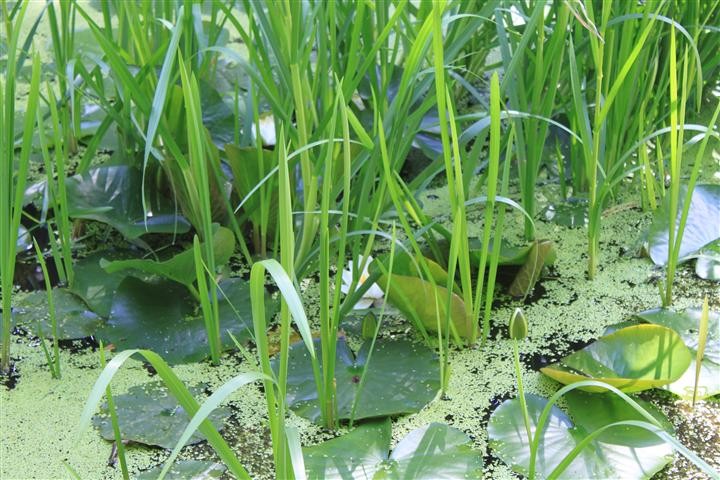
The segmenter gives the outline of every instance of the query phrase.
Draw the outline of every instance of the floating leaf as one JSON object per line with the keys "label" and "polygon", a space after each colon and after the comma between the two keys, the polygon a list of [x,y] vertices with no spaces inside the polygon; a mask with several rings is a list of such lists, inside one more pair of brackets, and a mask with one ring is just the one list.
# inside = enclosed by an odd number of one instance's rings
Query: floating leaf
{"label": "floating leaf", "polygon": [[[695,255],[704,247],[720,238],[720,189],[720,185],[713,185],[701,184],[694,187],[686,224],[679,252],[679,261],[685,260]],[[665,265],[668,259],[669,215],[669,195],[662,207],[657,210],[648,232],[649,254],[653,262],[657,265]],[[676,226],[679,224],[684,202],[686,187],[681,187]]]}
{"label": "floating leaf", "polygon": [[[692,361],[690,352],[676,332],[668,328],[657,325],[638,325],[624,328],[613,333],[602,337],[595,342],[549,366],[541,369],[544,374],[563,384],[571,384],[582,380],[593,379],[607,383],[625,392],[636,392],[672,383],[683,375]],[[605,390],[598,387],[584,387],[583,390],[600,392]]]}
{"label": "floating leaf", "polygon": [[[137,259],[106,261],[101,260],[100,265],[106,272],[110,274],[129,269],[135,270],[169,279],[182,284],[192,286],[196,278],[196,274],[193,249],[189,248],[165,261],[157,261],[149,259]],[[218,266],[227,263],[234,250],[235,244],[234,233],[225,227],[218,227],[213,236],[213,249],[215,257],[215,262]]]}
{"label": "floating leaf", "polygon": [[[657,308],[636,314],[638,318],[646,322],[664,326],[670,328],[679,334],[685,344],[691,351],[693,358],[690,366],[684,374],[679,379],[665,387],[675,394],[685,399],[691,399],[694,386],[696,362],[694,358],[698,348],[698,333],[701,310],[694,308],[678,312],[668,309]],[[716,312],[709,312],[708,336],[701,365],[698,392],[698,398],[706,398],[720,393],[720,315]]]}
{"label": "floating leaf", "polygon": [[715,241],[703,248],[698,252],[696,264],[696,273],[699,277],[707,280],[720,281],[720,241]]}
{"label": "floating leaf", "polygon": [[126,250],[101,250],[79,260],[73,266],[75,276],[73,283],[69,288],[71,292],[83,299],[88,306],[96,313],[105,318],[109,316],[113,298],[118,285],[129,273],[141,279],[146,279],[142,272],[128,271],[109,273],[100,266],[100,259],[113,260],[122,260],[134,257],[133,252]]}
{"label": "floating leaf", "polygon": [[[124,440],[170,449],[174,447],[189,422],[190,418],[177,401],[159,381],[144,385],[132,386],[126,394],[113,396],[115,403],[121,433]],[[112,442],[115,438],[111,422],[105,405],[101,414],[93,417],[93,423],[99,430],[103,438]],[[216,429],[221,430],[225,419],[230,415],[229,409],[221,407],[213,411],[209,417]],[[196,433],[187,444],[194,444],[203,440],[202,434]],[[202,392],[202,387],[195,387],[190,389],[191,393],[195,396]]]}
{"label": "floating leaf", "polygon": [[509,293],[515,297],[526,297],[532,291],[540,276],[545,265],[553,264],[557,255],[553,241],[547,240],[536,240],[531,246],[526,260],[514,280],[509,289]]}
{"label": "floating leaf", "polygon": [[[650,478],[673,459],[673,451],[671,447],[640,427],[616,427],[606,431],[584,448],[559,477],[565,479],[594,478],[621,478],[625,480],[644,479]],[[644,419],[623,401],[614,396],[587,394],[575,390],[566,395],[569,413],[578,423],[574,424],[570,417],[557,407],[553,406],[539,443],[536,461],[536,473],[539,478],[546,478],[577,444],[595,429],[620,421]],[[488,426],[490,445],[496,455],[518,473],[527,476],[529,471],[530,450],[519,399],[506,401],[492,413]],[[535,435],[538,419],[548,400],[535,395],[526,395],[531,431]],[[665,426],[670,429],[669,424],[659,411],[648,403],[636,400]]]}
{"label": "floating leaf", "polygon": [[[434,398],[439,388],[439,376],[437,359],[434,352],[421,345],[405,340],[377,340],[368,364],[368,355],[371,342],[365,342],[355,357],[342,336],[337,342],[335,369],[338,419],[361,419],[417,412]],[[299,415],[315,422],[321,419],[311,361],[304,343],[297,343],[291,347],[290,352],[287,392],[288,405]],[[368,366],[362,391],[360,385],[363,369]],[[355,401],[356,409],[352,416],[352,409]],[[278,368],[275,360],[272,367]],[[320,348],[317,340],[315,348]]]}
{"label": "floating leaf", "polygon": [[184,217],[174,214],[175,210],[171,202],[157,193],[148,196],[149,208],[148,217],[145,218],[142,204],[141,191],[142,173],[136,169],[125,165],[94,168],[85,173],[66,179],[68,206],[69,217],[94,220],[109,224],[121,232],[126,238],[135,239],[146,233],[184,233],[189,231],[190,225]]}
{"label": "floating leaf", "polygon": [[481,458],[470,446],[471,441],[465,434],[444,424],[434,423],[411,432],[400,441],[392,453],[388,454],[391,438],[391,425],[389,420],[361,425],[342,437],[327,441],[319,445],[303,449],[306,471],[309,479],[406,479],[479,478],[481,474]]}
{"label": "floating leaf", "polygon": [[[209,461],[191,460],[184,460],[174,463],[164,478],[167,480],[201,480],[218,479],[222,477],[226,470],[225,466],[219,463]],[[154,480],[159,476],[163,468],[163,464],[141,473],[135,477],[139,480]]]}
{"label": "floating leaf", "polygon": [[[200,360],[206,357],[209,351],[207,335],[202,317],[196,315],[196,303],[187,290],[180,284],[165,280],[146,282],[134,277],[126,277],[117,288],[107,325],[99,333],[100,337],[113,343],[118,350],[145,348],[157,352],[170,364],[187,363]],[[252,319],[248,285],[244,280],[234,278],[219,282],[220,289],[229,297],[229,302],[219,293],[220,328],[222,344],[229,348],[233,346],[228,330],[240,341],[251,338]],[[233,305],[240,315],[239,320],[229,303]]]}
{"label": "floating leaf", "polygon": [[563,202],[549,205],[541,212],[542,217],[545,221],[571,228],[585,227],[588,223],[588,203],[586,199],[577,198],[575,199],[569,199]]}
{"label": "floating leaf", "polygon": [[[448,291],[445,287],[448,274],[437,263],[425,258],[436,286],[431,283],[418,277],[417,269],[410,256],[404,253],[396,256],[392,265],[391,281],[388,288],[388,277],[382,273],[376,283],[381,289],[385,289],[386,300],[400,310],[406,317],[419,320],[427,330],[438,331],[438,321],[441,326],[445,324],[448,301]],[[466,314],[464,301],[457,293],[453,292],[450,297],[450,318],[460,337],[469,338],[472,333],[472,319]],[[375,259],[370,266],[370,272],[389,272],[389,266],[386,260]]]}
{"label": "floating leaf", "polygon": [[[75,339],[82,338],[94,335],[104,324],[104,320],[90,310],[81,299],[66,289],[60,288],[56,288],[52,290],[56,316],[58,340]],[[37,333],[38,321],[45,337],[52,337],[52,331],[47,300],[47,291],[39,290],[29,294],[18,301],[13,317],[17,323],[27,325],[33,333]]]}

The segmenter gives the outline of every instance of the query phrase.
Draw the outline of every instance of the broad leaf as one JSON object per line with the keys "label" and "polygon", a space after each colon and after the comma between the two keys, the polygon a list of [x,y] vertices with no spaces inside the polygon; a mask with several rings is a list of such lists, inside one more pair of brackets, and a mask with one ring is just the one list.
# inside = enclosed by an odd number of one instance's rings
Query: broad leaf
{"label": "broad leaf", "polygon": [[[90,310],[81,299],[66,289],[54,288],[52,292],[57,325],[58,339],[77,339],[94,335],[104,324],[104,320]],[[27,326],[33,334],[37,333],[38,325],[42,330],[44,337],[52,337],[52,331],[49,308],[47,300],[47,291],[39,290],[31,293],[19,300],[13,317],[16,322]]]}
{"label": "broad leaf", "polygon": [[[208,461],[194,460],[185,460],[174,463],[164,478],[167,480],[200,480],[221,479],[227,468],[220,463]],[[157,479],[163,468],[162,464],[137,475],[137,480],[153,480]]]}
{"label": "broad leaf", "polygon": [[[419,320],[427,330],[436,331],[445,324],[448,301],[448,291],[446,285],[447,273],[437,264],[429,259],[425,259],[436,285],[419,277],[415,265],[407,254],[399,254],[394,262],[388,287],[388,275],[382,274],[376,283],[385,291],[386,300],[400,310],[407,318]],[[469,338],[472,333],[472,320],[466,313],[464,301],[457,293],[453,292],[450,296],[450,318],[460,337]],[[370,266],[370,272],[390,272],[388,262],[375,259]]]}
{"label": "broad leaf", "polygon": [[562,202],[548,205],[541,213],[542,218],[546,221],[571,228],[586,227],[588,222],[588,203],[586,199],[577,198],[573,198]]}
{"label": "broad leaf", "polygon": [[[677,332],[691,351],[692,357],[691,365],[679,379],[665,387],[672,392],[685,399],[692,399],[695,380],[695,357],[698,345],[698,332],[701,310],[693,308],[678,312],[667,309],[658,308],[635,314],[643,321],[664,326],[672,329]],[[701,371],[698,386],[698,398],[706,398],[720,393],[720,314],[711,311],[709,315],[708,335],[701,366]]]}
{"label": "broad leaf", "polygon": [[189,231],[190,224],[182,217],[176,214],[172,202],[161,196],[159,192],[147,195],[149,212],[146,219],[144,214],[141,197],[142,174],[139,170],[125,165],[94,168],[85,173],[66,179],[68,206],[69,217],[94,220],[111,225],[129,239],[135,239],[146,233],[184,233]]}
{"label": "broad leaf", "polygon": [[[363,344],[356,358],[342,337],[337,340],[335,367],[338,419],[360,419],[395,415],[417,412],[433,399],[440,387],[438,365],[435,353],[421,345],[405,340],[377,340],[369,363],[368,355],[371,342],[367,341]],[[304,343],[297,343],[291,347],[287,387],[287,402],[298,415],[315,422],[321,419],[311,361]],[[364,383],[360,390],[361,379],[365,366],[367,370]],[[277,369],[277,362],[273,361],[273,368]],[[353,403],[356,403],[353,416]],[[320,342],[316,341],[317,349]]]}
{"label": "broad leaf", "polygon": [[[169,449],[173,448],[191,419],[177,401],[159,381],[131,387],[126,394],[114,395],[116,410],[121,433],[123,439],[135,442]],[[93,424],[100,430],[100,434],[107,440],[113,441],[115,437],[106,404],[99,415],[93,417]],[[225,419],[231,414],[227,408],[217,408],[209,417],[216,429],[221,430]],[[192,437],[188,444],[193,444],[202,441],[203,437],[198,433]],[[190,388],[191,393],[195,396],[203,391],[201,387]]]}
{"label": "broad leaf", "polygon": [[[149,259],[137,259],[106,261],[101,260],[101,266],[106,272],[111,274],[124,270],[131,269],[166,278],[185,285],[194,285],[196,274],[193,249],[189,248],[165,261],[157,261]],[[225,227],[218,227],[213,236],[213,249],[215,257],[215,263],[219,266],[227,263],[234,250],[235,244],[234,233]]]}
{"label": "broad leaf", "polygon": [[[146,282],[134,277],[126,277],[117,288],[107,326],[98,333],[100,337],[113,343],[117,350],[144,348],[158,352],[170,364],[187,363],[200,360],[206,357],[209,351],[207,335],[202,317],[196,315],[196,303],[187,290],[180,284],[165,280]],[[249,297],[249,289],[247,283],[240,279],[233,278],[219,282],[220,289],[228,296],[229,302],[219,291],[220,328],[222,344],[229,349],[233,346],[228,330],[240,341],[251,338],[252,321]],[[236,308],[242,318],[238,319],[230,303]]]}
{"label": "broad leaf", "polygon": [[73,267],[75,275],[73,283],[69,290],[84,300],[87,305],[96,313],[105,318],[109,316],[113,298],[118,285],[129,274],[145,280],[147,276],[141,272],[135,271],[130,272],[126,271],[110,273],[106,272],[100,265],[101,258],[112,261],[133,258],[133,252],[126,250],[121,251],[111,250],[103,250],[77,260]]}
{"label": "broad leaf", "polygon": [[539,279],[545,265],[553,264],[557,255],[553,241],[545,240],[541,241],[537,240],[532,243],[525,262],[519,271],[510,287],[509,292],[513,297],[525,297],[532,292],[535,285]]}
{"label": "broad leaf", "polygon": [[[671,329],[657,325],[638,325],[624,328],[603,337],[581,350],[577,351],[555,363],[541,369],[544,374],[563,384],[571,384],[578,381],[592,379],[610,384],[625,392],[636,392],[672,383],[684,374],[691,362],[691,354],[678,334]],[[596,387],[582,387],[588,391],[605,391]]]}
{"label": "broad leaf", "polygon": [[720,241],[715,241],[700,250],[697,255],[696,268],[696,273],[699,277],[707,280],[720,281]]}
{"label": "broad leaf", "polygon": [[[174,463],[164,478],[168,480],[198,480],[221,479],[227,468],[220,463],[208,461],[194,460],[185,460]],[[153,480],[157,479],[163,468],[162,464],[149,470],[144,471],[137,476],[137,480]]]}
{"label": "broad leaf", "polygon": [[[615,427],[606,431],[584,448],[559,477],[565,479],[594,478],[620,478],[629,480],[650,478],[674,458],[672,448],[640,427]],[[624,402],[613,396],[590,394],[574,391],[567,394],[569,416],[554,405],[540,439],[536,463],[536,478],[546,478],[578,443],[594,430],[619,421],[640,419],[639,414]],[[492,413],[488,426],[490,445],[496,455],[518,473],[527,475],[529,470],[530,450],[519,399],[506,401]],[[531,431],[535,436],[538,419],[548,400],[535,395],[526,395]],[[646,402],[638,402],[669,429],[669,424],[659,411]],[[571,417],[577,420],[577,425],[572,422]]]}
{"label": "broad leaf", "polygon": [[[692,197],[686,225],[679,252],[679,260],[690,258],[707,245],[720,238],[720,189],[720,185],[710,185],[702,184],[695,186]],[[666,201],[656,213],[652,224],[648,232],[649,254],[654,263],[658,265],[665,265],[668,259],[669,215],[669,196]],[[676,226],[679,224],[686,189],[682,186]]]}
{"label": "broad leaf", "polygon": [[304,448],[304,459],[308,479],[433,479],[479,478],[481,474],[481,456],[470,447],[471,441],[465,434],[444,424],[434,423],[411,432],[399,443],[390,455],[391,425],[389,420],[360,425],[348,434],[312,447]]}

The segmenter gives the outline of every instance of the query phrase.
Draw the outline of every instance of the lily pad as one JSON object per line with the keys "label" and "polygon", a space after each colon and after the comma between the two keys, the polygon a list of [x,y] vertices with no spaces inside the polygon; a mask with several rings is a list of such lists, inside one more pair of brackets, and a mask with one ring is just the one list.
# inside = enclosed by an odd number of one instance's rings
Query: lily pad
{"label": "lily pad", "polygon": [[[196,302],[181,284],[165,280],[148,282],[132,277],[126,277],[119,285],[113,300],[110,316],[106,326],[97,334],[102,338],[113,343],[117,349],[145,348],[157,352],[170,364],[188,363],[201,360],[207,356],[209,349],[203,317],[197,314]],[[248,284],[240,279],[235,278],[221,281],[219,286],[228,298],[219,293],[220,328],[222,344],[230,349],[233,345],[228,330],[240,341],[251,338],[252,321]],[[239,319],[231,307],[230,302],[240,315]]]}
{"label": "lily pad", "polygon": [[[192,460],[176,461],[164,477],[167,480],[199,480],[220,479],[226,470],[226,467],[220,463],[208,461]],[[141,473],[135,477],[139,480],[153,480],[158,478],[163,469],[163,464]]]}
{"label": "lily pad", "polygon": [[[104,320],[90,310],[81,299],[66,289],[62,288],[54,288],[52,292],[56,318],[58,335],[58,340],[75,339],[82,338],[94,335],[104,324]],[[51,337],[52,330],[50,321],[49,306],[47,300],[47,292],[38,290],[27,295],[18,301],[13,318],[19,324],[23,324],[29,327],[33,333],[37,333],[38,323],[43,333],[46,337]]]}
{"label": "lily pad", "polygon": [[541,216],[545,221],[571,228],[585,227],[588,223],[588,203],[586,199],[578,198],[574,198],[560,203],[550,204],[541,211]]}
{"label": "lily pad", "polygon": [[134,257],[132,252],[128,250],[103,250],[78,260],[73,267],[75,275],[73,283],[69,288],[71,292],[83,299],[88,306],[97,314],[106,318],[110,315],[113,297],[118,285],[129,273],[143,280],[148,276],[136,271],[130,272],[125,271],[108,273],[100,265],[100,259],[123,260]]}
{"label": "lily pad", "polygon": [[309,479],[403,479],[480,478],[482,468],[480,455],[470,447],[471,441],[463,432],[443,424],[433,423],[413,431],[400,441],[392,453],[389,453],[391,437],[391,425],[389,420],[361,425],[342,437],[327,441],[319,445],[303,449],[306,472]]}
{"label": "lily pad", "polygon": [[[158,261],[150,259],[135,259],[108,261],[101,260],[100,265],[107,273],[112,274],[124,270],[137,270],[147,274],[156,275],[169,279],[187,286],[192,286],[196,278],[196,271],[193,248],[191,247],[165,261]],[[214,259],[217,266],[227,263],[234,250],[235,244],[234,233],[225,227],[218,227],[213,236]]]}
{"label": "lily pad", "polygon": [[119,230],[127,239],[135,239],[146,233],[184,233],[189,231],[190,225],[186,219],[176,213],[172,202],[156,193],[147,195],[149,214],[145,219],[142,202],[141,191],[142,173],[137,169],[124,165],[93,168],[85,173],[66,179],[68,206],[69,217],[94,220],[108,224]]}
{"label": "lily pad", "polygon": [[[400,254],[394,261],[389,288],[386,274],[382,274],[376,283],[383,289],[388,288],[385,292],[386,300],[401,311],[406,317],[420,321],[426,330],[433,331],[438,331],[438,322],[443,326],[445,322],[448,302],[448,291],[445,287],[448,273],[432,260],[425,259],[429,266],[430,272],[435,282],[435,286],[430,282],[418,277],[418,273],[407,254]],[[449,308],[450,312],[450,318],[458,334],[464,338],[469,338],[472,333],[472,326],[473,320],[466,314],[464,300],[454,291],[450,296]],[[370,272],[389,272],[389,266],[375,258],[369,268]]]}
{"label": "lily pad", "polygon": [[[601,338],[581,350],[577,351],[555,363],[541,369],[544,374],[563,384],[569,384],[588,379],[598,380],[609,384],[625,392],[636,392],[672,383],[681,377],[691,363],[691,354],[679,335],[671,329],[657,325],[637,325],[624,328]],[[584,387],[583,390],[597,392],[606,391],[598,387]]]}
{"label": "lily pad", "polygon": [[696,264],[696,273],[699,277],[707,280],[720,281],[720,241],[715,241],[705,247],[698,252]]}
{"label": "lily pad", "polygon": [[[371,342],[365,342],[355,357],[342,336],[337,342],[336,359],[336,378],[338,418],[355,420],[417,412],[433,399],[440,387],[438,365],[436,355],[424,346],[405,340],[377,340],[369,363],[368,356]],[[316,423],[321,419],[311,361],[304,344],[300,342],[291,347],[290,352],[287,392],[287,403],[297,414]],[[361,391],[360,386],[363,369],[368,367]],[[357,403],[353,415],[353,403]],[[316,340],[316,349],[321,347]],[[278,368],[275,360],[272,367]]]}
{"label": "lily pad", "polygon": [[[678,333],[692,354],[692,360],[690,366],[679,379],[664,388],[685,399],[692,399],[695,382],[695,359],[698,343],[698,333],[701,310],[693,308],[678,312],[668,309],[657,308],[636,314],[638,318],[646,322],[661,325],[672,329]],[[698,398],[706,398],[720,393],[720,315],[716,312],[709,312],[708,336],[702,360],[698,388]]]}
{"label": "lily pad", "polygon": [[[174,448],[178,440],[191,419],[177,401],[159,381],[143,385],[132,386],[126,394],[113,396],[116,406],[116,410],[122,438],[129,441],[170,449]],[[111,442],[115,439],[111,422],[105,405],[101,410],[102,414],[93,417],[93,423],[99,430],[102,437]],[[221,430],[225,419],[230,415],[229,409],[221,407],[212,412],[209,417],[216,429]],[[196,444],[205,438],[198,431],[187,444]],[[202,387],[194,387],[189,390],[195,396],[202,392]]]}
{"label": "lily pad", "polygon": [[[610,429],[586,446],[559,477],[565,479],[594,478],[621,478],[625,480],[644,479],[650,478],[673,459],[673,448],[639,427],[615,427]],[[574,391],[567,394],[568,410],[577,423],[573,423],[571,417],[554,405],[540,440],[536,461],[536,473],[539,478],[547,478],[572,449],[590,433],[598,428],[620,421],[640,419],[639,414],[623,402],[613,397],[596,395]],[[530,451],[522,411],[518,398],[506,401],[492,413],[488,426],[490,445],[496,455],[518,473],[527,476],[529,471]],[[534,435],[540,414],[547,404],[547,399],[534,395],[526,395],[531,431]],[[659,411],[647,403],[638,401],[668,428],[669,424]]]}
{"label": "lily pad", "polygon": [[[711,185],[701,184],[694,187],[686,225],[681,243],[678,257],[680,261],[690,258],[704,247],[720,238],[720,189],[720,185]],[[648,232],[649,255],[654,263],[658,265],[665,265],[668,259],[669,201],[669,196],[662,207],[658,209]],[[686,188],[682,186],[680,194],[681,201],[678,210],[676,225],[680,222]]]}

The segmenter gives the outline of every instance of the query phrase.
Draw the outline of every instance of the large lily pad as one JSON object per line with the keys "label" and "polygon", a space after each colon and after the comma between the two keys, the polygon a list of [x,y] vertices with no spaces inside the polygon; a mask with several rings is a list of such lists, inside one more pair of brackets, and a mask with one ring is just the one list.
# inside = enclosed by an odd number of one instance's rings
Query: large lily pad
{"label": "large lily pad", "polygon": [[[135,259],[108,261],[101,260],[100,265],[106,272],[111,274],[124,270],[136,270],[149,274],[163,277],[185,285],[193,285],[196,278],[196,271],[193,248],[191,247],[165,261],[158,261],[150,259]],[[235,244],[234,233],[225,227],[218,227],[212,239],[216,265],[222,265],[227,263],[234,250]]]}
{"label": "large lily pad", "polygon": [[[144,348],[157,352],[170,364],[186,363],[200,360],[206,357],[209,351],[207,335],[203,319],[196,310],[196,303],[187,290],[180,284],[165,280],[148,282],[132,277],[126,277],[119,285],[115,294],[107,325],[98,333],[100,337],[113,343],[117,349]],[[223,345],[229,348],[234,345],[227,331],[241,341],[251,338],[252,321],[248,284],[242,280],[235,278],[221,281],[219,286],[228,298],[219,293],[220,331]],[[230,303],[234,306],[242,318],[237,317]]]}
{"label": "large lily pad", "polygon": [[149,214],[146,219],[144,215],[141,190],[142,174],[139,170],[125,165],[94,168],[85,173],[71,177],[66,180],[69,215],[74,218],[90,219],[109,224],[118,230],[127,238],[134,239],[146,233],[184,233],[189,231],[190,225],[188,221],[176,213],[172,203],[158,193],[147,195]]}
{"label": "large lily pad", "polygon": [[[66,289],[55,287],[52,291],[59,340],[84,338],[95,334],[104,324],[104,320],[90,310],[81,299]],[[28,326],[36,334],[39,326],[44,336],[51,337],[52,333],[49,308],[46,291],[35,291],[19,300],[13,317],[16,322]]]}
{"label": "large lily pad", "polygon": [[[644,479],[650,478],[673,459],[673,449],[651,433],[638,427],[615,427],[606,431],[582,450],[559,478],[571,479],[588,478],[621,478],[625,480]],[[568,410],[576,423],[564,412],[554,405],[540,440],[536,462],[536,478],[546,478],[577,444],[594,430],[615,422],[629,420],[645,420],[637,412],[615,396],[595,395],[574,391],[567,394]],[[528,476],[530,451],[520,403],[517,398],[505,402],[492,413],[488,426],[489,443],[496,455],[518,473]],[[531,433],[535,434],[539,417],[547,403],[547,399],[534,395],[526,395]],[[670,431],[670,425],[658,410],[646,402],[636,400]]]}
{"label": "large lily pad", "polygon": [[[672,392],[685,399],[692,399],[695,382],[695,360],[698,344],[698,333],[701,310],[693,308],[678,312],[668,309],[657,308],[636,314],[638,318],[646,322],[665,326],[677,332],[691,351],[692,359],[690,366],[679,379],[665,387]],[[716,312],[709,312],[708,336],[701,365],[698,387],[698,398],[706,398],[720,393],[720,315]]]}
{"label": "large lily pad", "polygon": [[[174,463],[164,478],[168,480],[201,480],[220,479],[226,470],[226,467],[220,463],[208,461],[194,460],[182,460]],[[163,469],[163,464],[138,474],[137,480],[154,480],[158,478]]]}
{"label": "large lily pad", "polygon": [[[679,260],[691,258],[704,247],[720,238],[720,189],[720,185],[703,185],[695,185],[692,196],[686,225],[680,247],[679,254]],[[669,197],[656,213],[652,224],[648,232],[649,255],[656,265],[665,265],[668,258],[669,218]],[[683,207],[686,188],[682,186],[676,226],[678,225]]]}
{"label": "large lily pad", "polygon": [[89,307],[100,316],[107,318],[110,314],[112,300],[118,285],[129,273],[141,279],[146,279],[144,273],[135,271],[131,272],[126,271],[110,273],[106,272],[100,265],[100,259],[111,260],[125,260],[134,256],[130,250],[103,250],[78,260],[73,267],[75,275],[73,283],[69,288],[71,292],[82,298]]}
{"label": "large lily pad", "polygon": [[[336,378],[338,419],[360,419],[395,415],[417,412],[434,398],[440,386],[439,379],[438,363],[434,352],[418,344],[405,340],[377,340],[369,363],[368,355],[371,342],[365,342],[355,357],[342,336],[337,342],[336,359]],[[290,352],[287,393],[288,404],[299,415],[315,422],[321,419],[311,361],[304,344],[300,342],[291,347]],[[365,366],[367,370],[362,391],[359,386]],[[277,361],[272,364],[277,369]],[[353,403],[356,403],[353,416]],[[316,349],[320,347],[316,340]]]}
{"label": "large lily pad", "polygon": [[[177,401],[159,381],[144,385],[132,386],[126,394],[113,396],[115,403],[122,439],[130,441],[170,449],[174,448],[178,440],[191,419]],[[115,439],[106,404],[101,411],[101,415],[93,416],[93,423],[99,430],[104,439],[112,441]],[[220,407],[210,414],[209,419],[218,430],[222,429],[224,420],[231,414],[227,408]],[[196,432],[187,444],[198,443],[204,439],[201,433]],[[202,387],[192,387],[190,392],[195,396],[202,392]]]}
{"label": "large lily pad", "polygon": [[696,264],[696,273],[699,277],[707,280],[720,281],[720,241],[715,241],[701,249],[698,253]]}
{"label": "large lily pad", "polygon": [[509,289],[509,293],[515,297],[525,297],[532,292],[535,285],[539,279],[545,266],[554,263],[557,253],[553,242],[549,240],[536,240],[531,245],[525,263],[522,265]]}
{"label": "large lily pad", "polygon": [[[393,261],[391,280],[388,287],[388,276],[382,273],[377,282],[381,289],[385,289],[386,300],[401,311],[406,317],[420,321],[426,330],[433,331],[438,331],[438,324],[445,326],[448,304],[447,273],[440,265],[426,258],[430,272],[435,282],[435,286],[429,281],[420,278],[415,265],[407,254],[399,254]],[[458,334],[462,337],[467,338],[471,337],[473,320],[466,313],[464,301],[456,292],[452,292],[449,301],[450,318]],[[376,258],[369,267],[370,272],[390,272],[388,262]]]}
{"label": "large lily pad", "polygon": [[[564,384],[569,384],[588,379],[600,380],[626,392],[636,392],[672,383],[683,375],[692,361],[690,352],[676,332],[660,325],[637,325],[624,328],[603,337],[581,350],[577,351],[555,363],[541,369],[544,374]],[[605,390],[598,387],[585,387],[584,390],[600,392]]]}
{"label": "large lily pad", "polygon": [[393,452],[389,454],[391,435],[391,425],[389,420],[362,425],[342,437],[325,442],[319,445],[303,449],[306,471],[309,479],[433,479],[479,478],[481,474],[481,456],[470,447],[470,439],[462,432],[443,424],[436,423],[414,430],[398,443]]}

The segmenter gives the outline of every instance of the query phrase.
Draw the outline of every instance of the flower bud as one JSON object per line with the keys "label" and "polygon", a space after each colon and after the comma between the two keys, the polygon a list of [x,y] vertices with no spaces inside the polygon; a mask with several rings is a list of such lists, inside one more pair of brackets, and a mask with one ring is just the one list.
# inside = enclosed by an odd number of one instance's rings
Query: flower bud
{"label": "flower bud", "polygon": [[527,320],[521,308],[516,308],[510,320],[509,327],[509,335],[511,339],[516,340],[521,340],[527,337],[528,331],[528,325]]}

